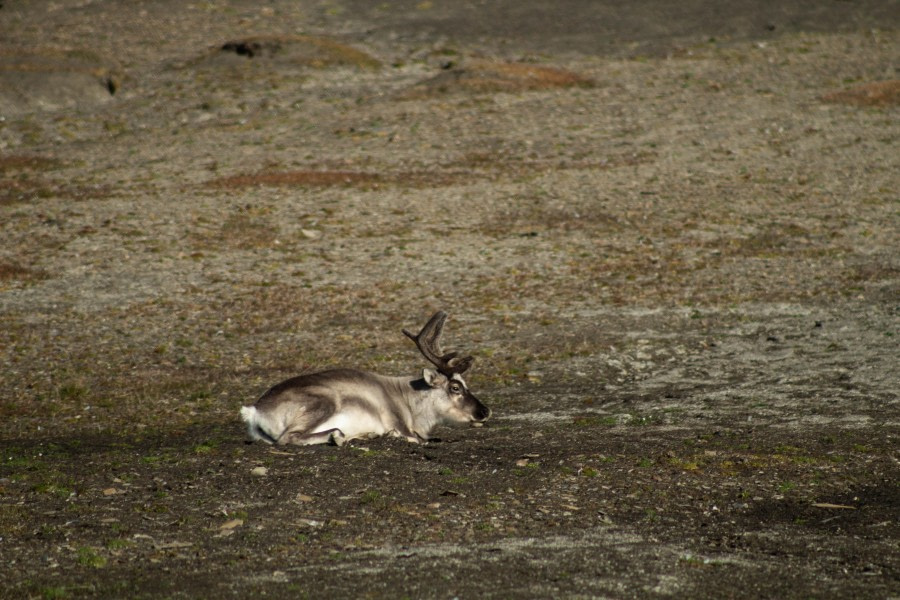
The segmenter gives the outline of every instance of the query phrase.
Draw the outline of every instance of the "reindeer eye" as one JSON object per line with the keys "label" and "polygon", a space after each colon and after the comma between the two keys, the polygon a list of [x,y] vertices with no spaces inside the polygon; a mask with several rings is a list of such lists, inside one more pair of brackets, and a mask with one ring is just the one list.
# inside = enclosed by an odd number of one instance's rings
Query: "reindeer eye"
{"label": "reindeer eye", "polygon": [[459,393],[461,390],[460,384],[452,383],[450,386],[450,391],[454,393]]}

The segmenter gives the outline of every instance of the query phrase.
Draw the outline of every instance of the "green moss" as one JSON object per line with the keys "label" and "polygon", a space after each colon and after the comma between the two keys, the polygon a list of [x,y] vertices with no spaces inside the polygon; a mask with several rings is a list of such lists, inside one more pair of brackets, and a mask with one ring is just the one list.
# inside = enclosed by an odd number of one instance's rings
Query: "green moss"
{"label": "green moss", "polygon": [[372,489],[368,490],[362,494],[359,500],[360,504],[369,505],[376,504],[383,501],[382,493],[377,490]]}
{"label": "green moss", "polygon": [[576,416],[573,420],[573,424],[578,427],[583,427],[614,426],[618,424],[618,419],[614,416],[587,415],[585,416]]}
{"label": "green moss", "polygon": [[71,597],[66,587],[62,586],[43,587],[40,591],[40,597],[46,600],[60,600]]}
{"label": "green moss", "polygon": [[82,546],[76,549],[77,557],[77,561],[79,565],[95,568],[101,568],[105,567],[107,563],[107,559],[99,554],[98,554],[97,550],[89,546]]}

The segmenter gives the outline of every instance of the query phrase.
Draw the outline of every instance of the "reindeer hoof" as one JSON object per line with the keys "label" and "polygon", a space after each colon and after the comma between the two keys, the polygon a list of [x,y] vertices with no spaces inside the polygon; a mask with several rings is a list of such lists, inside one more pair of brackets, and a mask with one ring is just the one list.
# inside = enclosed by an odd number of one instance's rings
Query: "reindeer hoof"
{"label": "reindeer hoof", "polygon": [[345,435],[339,430],[335,430],[330,434],[328,442],[336,446],[343,446],[347,439]]}

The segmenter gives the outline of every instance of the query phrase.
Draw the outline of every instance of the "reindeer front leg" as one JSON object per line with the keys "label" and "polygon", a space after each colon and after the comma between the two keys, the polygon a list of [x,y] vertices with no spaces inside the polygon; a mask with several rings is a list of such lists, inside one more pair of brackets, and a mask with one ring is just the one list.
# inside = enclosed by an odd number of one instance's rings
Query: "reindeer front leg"
{"label": "reindeer front leg", "polygon": [[308,445],[329,444],[337,446],[341,446],[348,440],[345,435],[339,428],[335,428],[326,431],[314,433],[307,433],[304,431],[286,431],[277,441],[278,444]]}
{"label": "reindeer front leg", "polygon": [[410,435],[402,433],[396,429],[392,429],[385,434],[394,438],[399,438],[411,443],[421,443],[421,439],[415,435]]}

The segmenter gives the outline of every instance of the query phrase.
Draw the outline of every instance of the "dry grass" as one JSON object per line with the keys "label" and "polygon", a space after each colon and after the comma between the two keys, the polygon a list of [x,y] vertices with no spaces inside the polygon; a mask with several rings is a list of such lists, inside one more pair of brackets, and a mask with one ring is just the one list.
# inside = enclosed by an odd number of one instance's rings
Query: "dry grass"
{"label": "dry grass", "polygon": [[464,183],[469,175],[460,172],[404,171],[395,171],[379,173],[365,171],[304,169],[293,171],[276,171],[266,170],[255,173],[243,174],[214,179],[204,183],[210,187],[232,189],[239,189],[263,186],[267,187],[344,188],[352,188],[364,190],[374,190],[387,185],[415,188],[439,187],[459,183]]}
{"label": "dry grass", "polygon": [[272,60],[306,67],[322,69],[331,66],[350,66],[369,69],[376,69],[380,67],[380,62],[369,54],[327,37],[300,35],[291,36],[282,35],[278,36],[256,36],[227,41],[214,51],[211,56],[219,55],[224,52],[249,59],[268,61]]}
{"label": "dry grass", "polygon": [[595,83],[590,79],[564,68],[518,63],[487,61],[473,61],[469,67],[472,72],[476,73],[487,81],[495,82],[503,89],[508,85],[524,90],[581,87],[592,87]]}
{"label": "dry grass", "polygon": [[448,162],[445,170],[408,170],[360,171],[336,169],[314,168],[287,171],[265,170],[217,178],[208,181],[203,185],[214,188],[237,189],[260,187],[350,188],[365,190],[375,190],[388,185],[409,188],[426,188],[468,184],[477,180],[495,180],[500,177],[527,177],[546,172],[573,169],[608,169],[623,166],[633,166],[650,162],[655,159],[655,152],[642,152],[582,161],[552,160],[531,160],[499,153],[475,152],[466,154],[453,161]]}
{"label": "dry grass", "polygon": [[230,215],[223,224],[221,230],[221,239],[232,246],[243,249],[267,246],[277,237],[277,231],[266,221],[243,214]]}
{"label": "dry grass", "polygon": [[597,233],[622,230],[626,225],[618,215],[590,206],[581,206],[565,203],[550,203],[539,198],[524,199],[515,205],[500,209],[492,216],[483,220],[478,226],[478,230],[485,235],[495,236],[518,235],[524,237],[535,236],[548,230],[570,231],[587,230]]}
{"label": "dry grass", "polygon": [[900,105],[900,80],[886,80],[861,84],[848,89],[829,93],[823,96],[823,100],[827,102],[846,104],[861,106],[883,107]]}
{"label": "dry grass", "polygon": [[527,177],[548,172],[557,172],[567,170],[586,170],[593,171],[610,169],[626,166],[633,166],[653,162],[657,157],[655,152],[643,151],[578,160],[573,160],[563,157],[535,159],[507,154],[478,151],[468,153],[453,161],[448,163],[448,168],[467,173],[469,178],[496,179],[500,176]]}
{"label": "dry grass", "polygon": [[39,269],[34,269],[12,262],[4,261],[0,261],[0,281],[9,280],[37,280],[47,278],[47,273]]}
{"label": "dry grass", "polygon": [[60,167],[61,163],[57,159],[36,155],[14,154],[10,155],[0,155],[0,206],[33,201],[39,199],[58,197],[76,200],[83,200],[108,197],[112,191],[111,185],[90,185],[71,183],[58,183],[34,176],[38,173],[51,171]]}
{"label": "dry grass", "polygon": [[112,192],[112,187],[105,185],[88,185],[60,184],[42,180],[20,179],[14,180],[0,177],[0,206],[31,202],[37,199],[56,198],[64,198],[79,201],[104,198],[110,196]]}
{"label": "dry grass", "polygon": [[763,258],[770,257],[803,256],[807,257],[830,256],[847,251],[839,244],[840,236],[835,233],[812,232],[805,228],[794,223],[771,223],[746,237],[728,238],[706,243],[705,246],[714,251],[718,251],[729,256],[756,257]]}
{"label": "dry grass", "polygon": [[386,176],[376,173],[353,171],[327,170],[301,170],[297,171],[266,171],[250,174],[244,174],[215,179],[207,182],[207,186],[234,189],[263,186],[274,187],[344,187],[369,188],[375,187],[386,181]]}
{"label": "dry grass", "polygon": [[46,157],[34,155],[0,155],[0,174],[9,174],[13,172],[32,171],[39,171],[48,170],[59,166],[58,160]]}
{"label": "dry grass", "polygon": [[592,87],[595,82],[572,71],[556,67],[494,61],[475,60],[458,69],[451,69],[414,86],[400,96],[405,99],[413,99],[437,96],[452,93],[486,93],[499,92],[512,93],[580,87]]}

